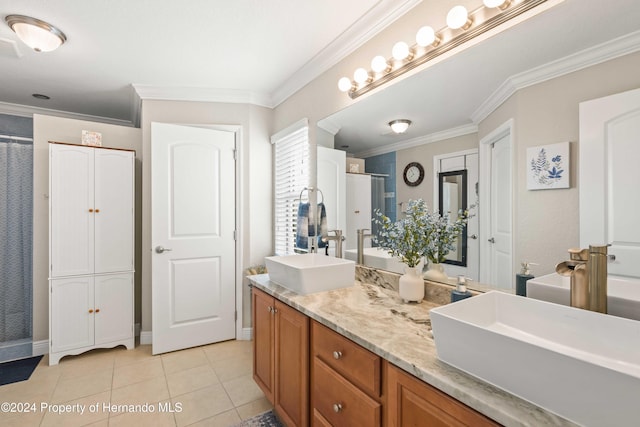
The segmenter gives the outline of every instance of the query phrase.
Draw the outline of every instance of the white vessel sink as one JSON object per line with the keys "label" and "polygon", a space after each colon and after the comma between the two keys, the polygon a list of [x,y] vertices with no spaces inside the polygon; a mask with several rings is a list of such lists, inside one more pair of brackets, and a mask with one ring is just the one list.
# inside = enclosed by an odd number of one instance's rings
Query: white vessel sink
{"label": "white vessel sink", "polygon": [[[640,320],[640,280],[615,276],[608,276],[607,288],[608,292],[607,307],[608,305],[608,314],[612,315],[636,320]],[[555,273],[534,278],[527,281],[527,297],[565,305],[570,305],[570,278]]]}
{"label": "white vessel sink", "polygon": [[637,425],[640,418],[640,322],[518,296],[494,291],[430,310],[430,314],[437,353],[440,360],[548,410],[584,426],[624,426]]}
{"label": "white vessel sink", "polygon": [[[364,260],[364,265],[374,268],[395,272],[400,274],[404,274],[404,264],[397,258],[392,256],[386,251],[377,247],[373,247],[369,248],[364,248],[363,252]],[[357,261],[357,249],[347,249],[345,252],[345,258],[350,260]]]}
{"label": "white vessel sink", "polygon": [[353,286],[355,279],[355,262],[319,254],[302,254],[298,255],[274,256],[265,258],[265,263],[271,280],[301,295]]}

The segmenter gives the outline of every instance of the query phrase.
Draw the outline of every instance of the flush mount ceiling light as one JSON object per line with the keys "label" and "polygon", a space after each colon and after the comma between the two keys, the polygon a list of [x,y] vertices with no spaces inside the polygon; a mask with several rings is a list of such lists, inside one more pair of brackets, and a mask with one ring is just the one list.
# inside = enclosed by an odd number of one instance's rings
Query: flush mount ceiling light
{"label": "flush mount ceiling light", "polygon": [[446,20],[447,26],[438,31],[428,26],[421,27],[416,34],[416,42],[412,47],[403,42],[396,43],[393,47],[391,56],[388,60],[383,57],[375,57],[371,64],[371,73],[361,68],[357,70],[357,76],[352,80],[347,77],[342,78],[339,87],[342,92],[347,92],[350,97],[354,99],[439,56],[450,51],[471,40],[546,2],[548,0],[483,0],[483,5],[469,13],[463,6],[457,6],[451,9]]}
{"label": "flush mount ceiling light", "polygon": [[394,133],[399,134],[405,133],[412,122],[410,120],[406,119],[397,119],[388,123]]}
{"label": "flush mount ceiling light", "polygon": [[61,46],[67,40],[65,34],[60,30],[54,26],[44,21],[31,17],[20,15],[8,15],[5,19],[7,24],[17,35],[22,41],[37,52],[47,52],[52,51]]}

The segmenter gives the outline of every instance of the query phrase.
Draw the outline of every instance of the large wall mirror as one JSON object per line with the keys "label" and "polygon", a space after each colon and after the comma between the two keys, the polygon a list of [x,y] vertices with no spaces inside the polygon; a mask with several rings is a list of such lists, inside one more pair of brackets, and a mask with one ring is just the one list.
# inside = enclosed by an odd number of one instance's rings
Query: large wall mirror
{"label": "large wall mirror", "polygon": [[[455,222],[458,217],[460,211],[465,211],[467,208],[467,169],[455,171],[443,172],[438,173],[438,186],[439,190],[438,195],[439,202],[438,209],[441,215],[448,217],[450,223]],[[455,249],[448,254],[444,263],[463,267],[467,267],[467,229],[466,226],[463,232],[456,240]]]}
{"label": "large wall mirror", "polygon": [[[348,156],[369,160],[381,156],[392,156],[395,168],[385,185],[385,200],[393,202],[398,216],[402,215],[400,204],[420,197],[436,208],[442,194],[438,172],[431,167],[436,156],[480,148],[480,158],[473,167],[480,171],[479,187],[471,184],[480,195],[488,191],[482,173],[482,141],[495,130],[510,120],[515,124],[511,150],[510,191],[513,197],[510,221],[513,233],[511,266],[506,276],[513,279],[521,260],[539,263],[535,275],[551,273],[556,263],[565,259],[568,248],[580,245],[578,161],[579,145],[578,107],[581,102],[640,87],[640,76],[631,70],[638,67],[638,26],[636,16],[640,16],[640,3],[635,0],[613,0],[604,7],[601,0],[564,0],[533,17],[436,63],[413,75],[395,82],[318,122],[318,127],[334,133],[333,148],[346,150]],[[571,187],[563,190],[530,191],[526,186],[526,152],[528,147],[567,140],[571,142]],[[489,238],[480,227],[467,235],[446,267],[452,278],[472,254],[485,263],[491,256]],[[409,162],[420,162],[425,168],[425,179],[419,186],[408,187],[400,174]],[[393,135],[387,123],[395,119],[409,119],[412,123],[405,134]],[[492,219],[477,208],[475,217],[482,225]],[[463,175],[441,175],[443,184]],[[555,206],[554,221],[549,220],[548,206]],[[637,46],[631,50],[621,48],[625,43]],[[365,170],[389,175],[389,171]]]}

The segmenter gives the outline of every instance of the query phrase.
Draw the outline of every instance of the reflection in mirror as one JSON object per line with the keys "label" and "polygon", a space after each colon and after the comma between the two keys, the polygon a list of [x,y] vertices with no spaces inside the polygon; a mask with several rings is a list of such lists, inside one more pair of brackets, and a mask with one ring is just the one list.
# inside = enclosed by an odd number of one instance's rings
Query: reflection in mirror
{"label": "reflection in mirror", "polygon": [[[449,223],[455,222],[458,217],[458,213],[467,209],[467,170],[456,170],[458,171],[441,172],[438,174],[439,186],[439,211],[441,215],[448,216]],[[449,253],[444,263],[465,267],[467,266],[467,228],[466,225],[463,234],[456,238],[456,248]]]}

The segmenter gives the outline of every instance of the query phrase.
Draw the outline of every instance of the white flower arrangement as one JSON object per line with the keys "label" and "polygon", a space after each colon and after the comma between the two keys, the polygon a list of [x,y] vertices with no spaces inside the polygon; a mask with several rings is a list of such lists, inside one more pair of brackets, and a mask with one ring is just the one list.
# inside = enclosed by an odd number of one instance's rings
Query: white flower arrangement
{"label": "white flower arrangement", "polygon": [[469,218],[469,210],[459,211],[456,221],[450,223],[448,215],[441,215],[436,211],[430,211],[423,199],[416,199],[408,202],[405,218],[393,222],[378,210],[375,211],[376,216],[372,221],[380,226],[377,234],[374,238],[375,242],[393,256],[399,257],[401,261],[411,267],[416,267],[424,257],[435,264],[445,261],[447,254],[456,247],[456,238],[462,234]]}

